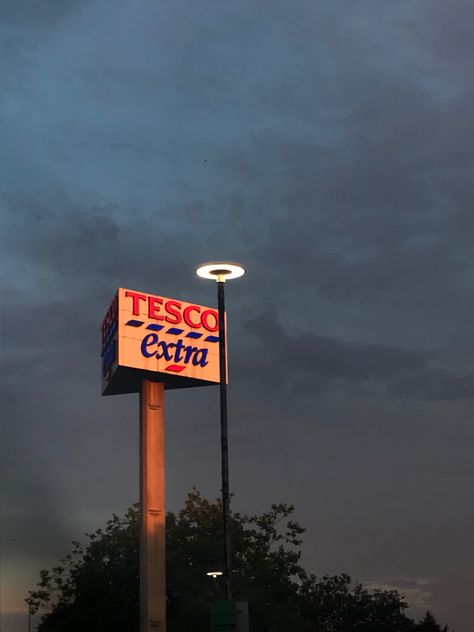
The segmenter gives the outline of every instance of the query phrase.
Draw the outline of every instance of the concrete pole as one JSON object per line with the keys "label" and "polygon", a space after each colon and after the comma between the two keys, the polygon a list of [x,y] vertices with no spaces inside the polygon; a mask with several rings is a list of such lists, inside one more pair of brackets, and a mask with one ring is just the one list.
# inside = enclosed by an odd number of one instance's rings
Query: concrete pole
{"label": "concrete pole", "polygon": [[140,495],[141,517],[140,552],[140,632],[166,632],[166,575],[165,552],[165,424],[164,401],[164,384],[143,380],[140,396]]}

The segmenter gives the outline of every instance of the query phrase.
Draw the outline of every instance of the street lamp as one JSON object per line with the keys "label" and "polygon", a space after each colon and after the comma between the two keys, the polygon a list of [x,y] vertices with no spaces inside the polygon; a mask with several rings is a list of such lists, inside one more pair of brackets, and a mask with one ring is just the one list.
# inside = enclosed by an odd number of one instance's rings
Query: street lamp
{"label": "street lamp", "polygon": [[226,360],[225,304],[224,285],[225,281],[245,275],[245,269],[239,264],[224,262],[213,262],[200,265],[196,270],[196,274],[202,278],[215,280],[217,284],[218,312],[219,322],[219,357],[220,379],[220,411],[221,433],[221,461],[222,483],[223,522],[224,532],[224,570],[227,600],[232,598],[232,558],[230,524],[230,505],[229,482],[228,447],[227,410],[227,394],[226,385],[227,381]]}

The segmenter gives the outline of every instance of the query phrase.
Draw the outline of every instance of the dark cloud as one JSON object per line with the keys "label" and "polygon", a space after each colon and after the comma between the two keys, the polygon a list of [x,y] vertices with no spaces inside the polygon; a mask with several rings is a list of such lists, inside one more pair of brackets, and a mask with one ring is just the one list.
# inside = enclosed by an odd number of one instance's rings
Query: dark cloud
{"label": "dark cloud", "polygon": [[[271,500],[295,502],[308,531],[305,554],[309,569],[320,573],[346,571],[371,583],[383,578],[428,599],[434,610],[460,632],[468,630],[470,601],[465,587],[472,584],[472,497],[471,481],[473,370],[472,139],[472,1],[459,0],[454,7],[440,0],[385,4],[376,1],[239,3],[195,2],[18,2],[2,3],[2,92],[2,273],[5,287],[2,314],[2,458],[6,530],[19,534],[20,549],[9,549],[9,574],[23,567],[21,585],[35,582],[38,569],[67,549],[68,542],[137,498],[136,397],[99,398],[98,327],[117,285],[213,304],[215,289],[193,277],[195,264],[222,257],[244,261],[249,275],[228,286],[232,481],[239,510],[262,511]],[[169,500],[175,508],[193,483],[212,496],[218,494],[218,405],[214,388],[169,394]],[[419,578],[437,578],[426,591]]]}
{"label": "dark cloud", "polygon": [[[258,339],[260,344],[254,356],[265,359],[256,362],[261,374],[269,376],[269,388],[275,387],[275,377],[292,376],[294,385],[312,384],[313,395],[325,389],[348,390],[384,386],[389,394],[398,398],[412,398],[430,401],[448,401],[474,397],[473,372],[462,374],[436,367],[436,351],[409,350],[377,344],[356,343],[310,333],[291,335],[279,323],[273,310],[247,321],[244,325],[249,335]],[[301,375],[306,377],[301,382]]]}
{"label": "dark cloud", "polygon": [[73,0],[3,0],[1,9],[2,23],[5,24],[18,26],[24,28],[28,28],[42,26],[52,27],[59,21],[72,12],[80,10],[80,5],[86,6],[87,2],[78,3]]}
{"label": "dark cloud", "polygon": [[[433,64],[433,59],[444,67],[445,71],[451,74],[457,75],[463,71],[468,63],[474,47],[472,40],[470,27],[473,17],[473,6],[469,0],[461,0],[456,6],[455,11],[441,0],[425,0],[420,6],[420,15],[424,17],[417,22],[416,38],[427,47],[429,53],[424,60],[427,65]],[[414,35],[413,25],[410,30]],[[462,81],[465,77],[461,75]]]}
{"label": "dark cloud", "polygon": [[415,467],[414,470],[423,474],[432,475],[460,477],[474,477],[474,468],[468,465],[459,464],[457,465],[446,465],[442,463],[424,463],[426,464],[421,464]]}
{"label": "dark cloud", "polygon": [[443,369],[431,368],[425,368],[424,370],[401,377],[390,384],[389,385],[389,391],[394,395],[398,397],[406,397],[430,401],[453,401],[466,398],[470,399],[474,398],[474,373],[471,371],[464,374],[456,374],[455,372]]}
{"label": "dark cloud", "polygon": [[[0,8],[0,48],[1,56],[0,65],[9,93],[32,96],[25,84],[21,86],[21,80],[25,78],[25,70],[33,68],[37,63],[36,54],[59,28],[65,21],[79,15],[83,9],[90,5],[90,0],[82,0],[78,2],[71,0],[4,0]],[[3,97],[8,104],[6,96],[4,92]]]}
{"label": "dark cloud", "polygon": [[248,332],[261,338],[263,345],[269,356],[269,361],[280,363],[292,371],[310,372],[325,376],[327,380],[336,379],[358,381],[370,379],[382,379],[425,366],[430,358],[429,353],[407,351],[381,345],[353,344],[332,338],[308,334],[302,334],[292,337],[276,322],[274,315],[267,313],[247,323]]}

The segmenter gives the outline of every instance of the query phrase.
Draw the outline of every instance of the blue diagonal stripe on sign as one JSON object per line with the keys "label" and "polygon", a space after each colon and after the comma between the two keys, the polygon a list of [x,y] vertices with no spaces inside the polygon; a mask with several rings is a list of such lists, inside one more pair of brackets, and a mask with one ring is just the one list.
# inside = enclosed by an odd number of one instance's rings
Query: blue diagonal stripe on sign
{"label": "blue diagonal stripe on sign", "polygon": [[183,329],[175,328],[169,328],[166,333],[175,335],[179,335],[179,334],[183,333],[184,330]]}
{"label": "blue diagonal stripe on sign", "polygon": [[146,327],[146,329],[156,331],[160,331],[165,326],[152,323]]}
{"label": "blue diagonal stripe on sign", "polygon": [[196,339],[200,338],[204,335],[202,333],[194,332],[192,331],[188,333],[186,337]]}
{"label": "blue diagonal stripe on sign", "polygon": [[205,338],[205,341],[212,342],[214,343],[219,342],[219,336],[214,336],[210,335]]}
{"label": "blue diagonal stripe on sign", "polygon": [[126,325],[134,327],[139,327],[145,323],[143,321],[133,320],[134,319],[127,321]]}

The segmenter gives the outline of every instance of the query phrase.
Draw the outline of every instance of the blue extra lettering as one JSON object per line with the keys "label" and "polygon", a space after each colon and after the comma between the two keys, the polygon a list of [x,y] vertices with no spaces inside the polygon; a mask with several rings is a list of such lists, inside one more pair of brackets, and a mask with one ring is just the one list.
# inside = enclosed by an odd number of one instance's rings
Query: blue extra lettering
{"label": "blue extra lettering", "polygon": [[191,359],[191,356],[196,352],[199,350],[195,347],[189,346],[185,348],[186,353],[184,361],[187,365]]}
{"label": "blue extra lettering", "polygon": [[160,341],[158,345],[159,349],[161,347],[162,351],[161,353],[157,352],[156,355],[157,359],[165,358],[166,361],[170,361],[172,360],[172,356],[170,352],[169,353],[169,348],[173,347],[176,345],[173,343],[168,343],[168,344],[164,341]]}
{"label": "blue extra lettering", "polygon": [[181,354],[184,349],[186,348],[181,339],[179,339],[176,345],[175,357],[175,361],[177,362],[181,362],[182,360]]}
{"label": "blue extra lettering", "polygon": [[201,350],[197,350],[193,358],[192,362],[194,366],[199,366],[204,367],[208,364],[207,359],[208,349],[199,349]]}
{"label": "blue extra lettering", "polygon": [[157,355],[157,350],[150,352],[148,351],[148,347],[150,347],[158,343],[159,338],[156,333],[153,333],[146,335],[141,344],[141,351],[144,356],[149,358]]}
{"label": "blue extra lettering", "polygon": [[106,375],[112,366],[116,358],[116,340],[110,340],[107,346],[104,350],[103,355],[102,368],[103,376],[107,376]]}
{"label": "blue extra lettering", "polygon": [[[168,362],[173,361],[178,363],[183,361],[186,365],[191,362],[195,366],[199,366],[204,367],[208,365],[208,349],[199,349],[191,345],[186,346],[180,338],[176,343],[172,342],[168,343],[162,340],[160,342],[158,334],[154,333],[150,333],[143,338],[141,345],[141,351],[143,355],[148,358],[155,357],[158,359],[163,359]],[[156,345],[154,350],[149,349]]]}

